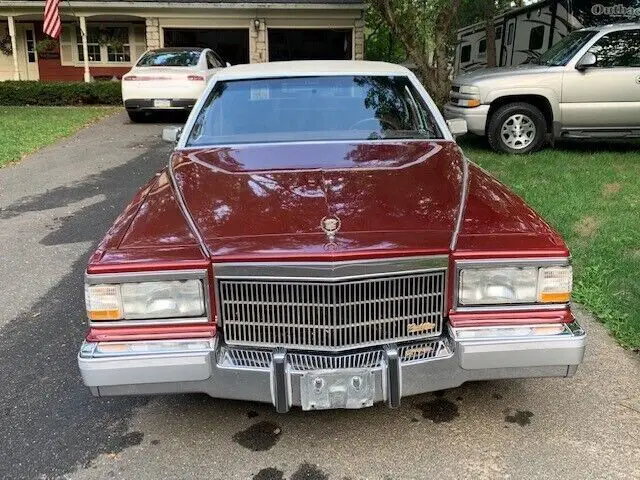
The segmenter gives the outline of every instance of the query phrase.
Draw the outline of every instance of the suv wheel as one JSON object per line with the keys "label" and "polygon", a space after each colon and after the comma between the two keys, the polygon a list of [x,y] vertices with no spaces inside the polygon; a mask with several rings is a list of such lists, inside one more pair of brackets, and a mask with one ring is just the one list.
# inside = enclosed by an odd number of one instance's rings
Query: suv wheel
{"label": "suv wheel", "polygon": [[514,154],[523,154],[533,152],[541,148],[544,144],[547,130],[545,117],[539,109],[533,105],[526,103],[513,103],[502,106],[495,111],[490,119],[487,131],[487,135],[490,146],[496,151]]}

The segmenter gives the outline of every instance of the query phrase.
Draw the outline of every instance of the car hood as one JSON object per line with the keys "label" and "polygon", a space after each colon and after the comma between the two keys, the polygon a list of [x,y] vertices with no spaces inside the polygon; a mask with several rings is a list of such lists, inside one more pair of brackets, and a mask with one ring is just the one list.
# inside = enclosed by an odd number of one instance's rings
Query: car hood
{"label": "car hood", "polygon": [[[176,152],[172,158],[173,172],[186,206],[211,256],[240,259],[255,257],[312,257],[333,252],[337,254],[416,254],[447,253],[460,207],[464,159],[454,142],[409,141],[405,142],[319,143],[267,145],[250,145],[231,148],[188,149]],[[321,225],[326,217],[338,219],[339,227],[333,243]]]}
{"label": "car hood", "polygon": [[457,76],[454,80],[454,84],[459,85],[472,85],[485,80],[493,80],[511,77],[518,77],[530,75],[537,75],[552,71],[551,67],[542,65],[528,64],[523,65],[508,67],[487,68],[477,70]]}

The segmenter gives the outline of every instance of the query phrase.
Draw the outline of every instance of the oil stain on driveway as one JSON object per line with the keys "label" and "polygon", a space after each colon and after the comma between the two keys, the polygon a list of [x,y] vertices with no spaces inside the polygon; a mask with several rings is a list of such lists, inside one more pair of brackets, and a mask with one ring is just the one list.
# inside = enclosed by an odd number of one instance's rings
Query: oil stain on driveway
{"label": "oil stain on driveway", "polygon": [[75,357],[85,328],[82,279],[87,255],[140,185],[166,163],[169,148],[159,140],[161,125],[130,125],[119,114],[25,160],[22,164],[0,170],[0,305],[0,479],[60,478],[77,479],[324,479],[491,478],[640,478],[640,412],[635,408],[640,394],[640,362],[636,355],[619,349],[598,324],[580,315],[589,332],[586,362],[573,379],[535,379],[472,383],[444,392],[403,399],[402,408],[393,411],[381,406],[355,411],[301,412],[296,409],[285,415],[276,415],[272,406],[212,399],[204,395],[116,398],[93,398],[80,382]]}

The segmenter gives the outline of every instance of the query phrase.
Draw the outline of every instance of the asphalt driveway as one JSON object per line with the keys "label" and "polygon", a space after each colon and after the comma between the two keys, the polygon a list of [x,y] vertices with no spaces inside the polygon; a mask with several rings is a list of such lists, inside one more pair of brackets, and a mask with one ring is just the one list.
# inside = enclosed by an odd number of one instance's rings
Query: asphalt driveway
{"label": "asphalt driveway", "polygon": [[366,410],[276,414],[271,406],[218,400],[203,395],[94,399],[81,384],[76,365],[76,352],[85,328],[82,277],[87,255],[140,185],[166,163],[170,147],[160,141],[162,124],[132,125],[119,114],[35,154],[18,165],[0,169],[0,455],[0,478],[5,479],[139,479],[274,479],[537,478],[640,478],[640,359],[618,347],[601,326],[581,313],[580,319],[589,332],[587,359],[573,379],[539,379],[470,383],[456,389],[404,399],[398,411],[379,406]]}

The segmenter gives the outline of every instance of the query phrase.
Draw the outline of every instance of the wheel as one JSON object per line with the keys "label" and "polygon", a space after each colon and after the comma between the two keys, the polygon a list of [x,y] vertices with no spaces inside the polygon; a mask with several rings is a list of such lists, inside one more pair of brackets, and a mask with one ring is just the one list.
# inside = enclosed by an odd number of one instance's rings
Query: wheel
{"label": "wheel", "polygon": [[498,108],[490,118],[487,130],[487,138],[490,145],[495,151],[513,154],[523,154],[533,152],[541,148],[545,142],[547,126],[545,118],[541,111],[533,105],[526,103],[511,103]]}
{"label": "wheel", "polygon": [[146,121],[147,117],[145,113],[146,112],[136,111],[132,111],[128,110],[127,113],[132,123],[141,123]]}

